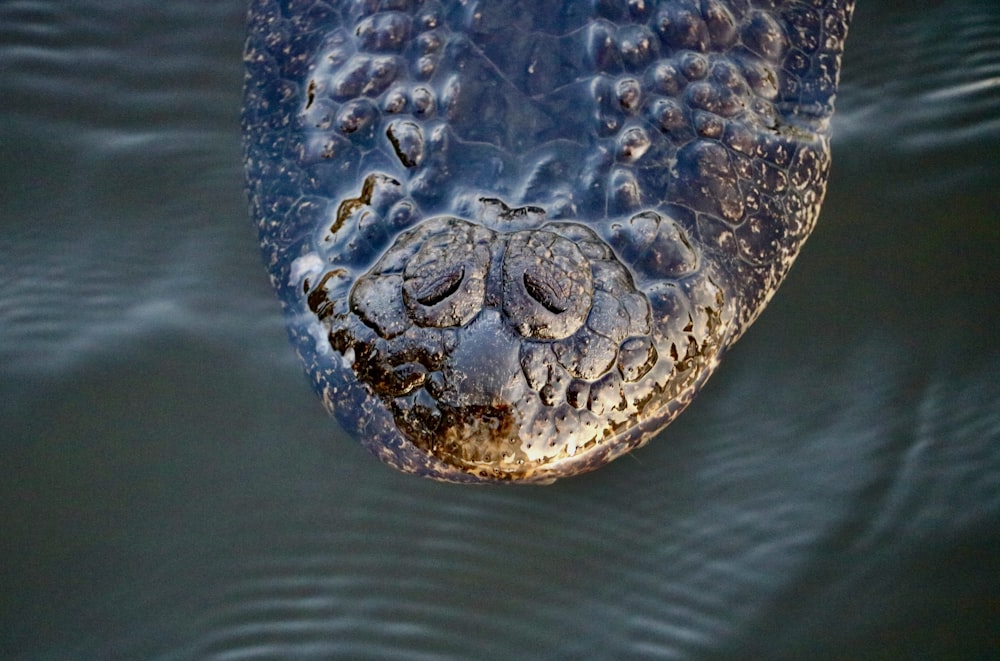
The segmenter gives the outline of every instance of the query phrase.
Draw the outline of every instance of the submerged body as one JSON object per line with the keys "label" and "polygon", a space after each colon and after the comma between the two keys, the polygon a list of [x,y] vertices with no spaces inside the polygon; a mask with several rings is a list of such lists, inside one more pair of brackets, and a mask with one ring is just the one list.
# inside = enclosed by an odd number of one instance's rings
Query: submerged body
{"label": "submerged body", "polygon": [[326,406],[376,455],[401,470],[452,481],[547,481],[595,468],[643,444],[684,408],[775,291],[817,220],[829,169],[828,126],[852,2],[788,3],[764,9],[747,2],[422,2],[282,3],[254,0],[250,11],[244,124],[251,203],[274,284],[283,302],[294,342]]}

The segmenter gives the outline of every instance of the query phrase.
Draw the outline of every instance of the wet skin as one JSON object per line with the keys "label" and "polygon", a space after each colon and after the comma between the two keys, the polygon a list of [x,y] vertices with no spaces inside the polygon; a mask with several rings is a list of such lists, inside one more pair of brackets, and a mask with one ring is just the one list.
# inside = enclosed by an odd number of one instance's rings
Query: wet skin
{"label": "wet skin", "polygon": [[402,470],[456,482],[509,481],[546,482],[595,468],[645,443],[682,411],[776,290],[817,220],[830,165],[828,127],[852,2],[794,3],[767,12],[742,2],[578,3],[348,3],[283,10],[278,3],[255,1],[250,10],[244,121],[248,186],[265,256],[295,344],[327,408],[378,457]]}

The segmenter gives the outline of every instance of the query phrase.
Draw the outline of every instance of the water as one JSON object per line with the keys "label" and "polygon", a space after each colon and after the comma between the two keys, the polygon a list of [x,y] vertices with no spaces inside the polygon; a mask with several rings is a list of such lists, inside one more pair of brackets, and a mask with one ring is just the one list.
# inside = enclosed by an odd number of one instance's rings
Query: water
{"label": "water", "polygon": [[133,0],[0,1],[0,531],[0,657],[7,659],[180,658],[730,658],[987,657],[1000,652],[1000,313],[996,292],[1000,163],[1000,10],[993,2],[860,3],[848,47],[835,127],[833,176],[820,224],[780,293],[690,409],[650,446],[596,473],[543,488],[470,488],[438,484],[391,472],[340,433],[315,399],[290,348],[260,260],[242,192],[238,127],[243,3]]}

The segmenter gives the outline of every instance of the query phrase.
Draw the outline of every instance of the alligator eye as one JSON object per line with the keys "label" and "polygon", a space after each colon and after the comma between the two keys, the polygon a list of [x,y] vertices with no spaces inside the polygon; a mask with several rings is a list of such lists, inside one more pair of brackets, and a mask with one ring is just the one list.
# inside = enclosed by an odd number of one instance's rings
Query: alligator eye
{"label": "alligator eye", "polygon": [[523,337],[530,339],[561,339],[573,334],[585,323],[590,310],[593,294],[593,277],[590,263],[573,241],[551,232],[538,230],[517,232],[511,235],[503,260],[503,310],[509,321]]}

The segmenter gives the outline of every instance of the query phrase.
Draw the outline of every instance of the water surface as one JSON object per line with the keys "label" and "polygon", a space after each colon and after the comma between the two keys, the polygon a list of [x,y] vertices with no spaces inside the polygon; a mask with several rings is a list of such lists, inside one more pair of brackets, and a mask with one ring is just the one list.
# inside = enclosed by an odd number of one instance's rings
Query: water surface
{"label": "water surface", "polygon": [[688,411],[647,447],[595,473],[543,488],[472,488],[432,483],[388,470],[340,432],[315,399],[291,349],[259,256],[242,189],[239,136],[242,1],[8,0],[0,4],[0,408],[0,500],[5,504],[0,542],[0,657],[7,659],[180,658],[713,658],[984,657],[1000,653],[1000,311],[996,291],[1000,165],[1000,10],[993,2],[860,3],[848,44],[835,127],[833,175],[820,224],[777,297]]}

